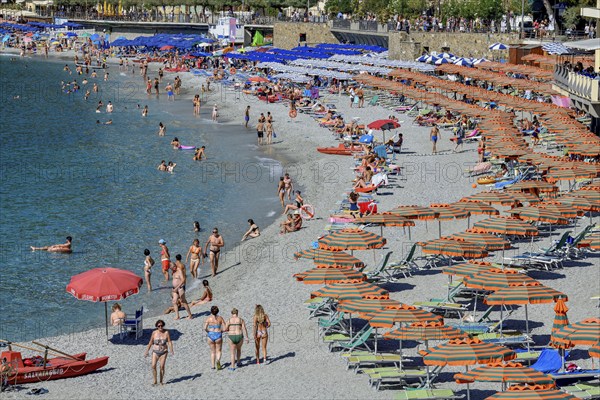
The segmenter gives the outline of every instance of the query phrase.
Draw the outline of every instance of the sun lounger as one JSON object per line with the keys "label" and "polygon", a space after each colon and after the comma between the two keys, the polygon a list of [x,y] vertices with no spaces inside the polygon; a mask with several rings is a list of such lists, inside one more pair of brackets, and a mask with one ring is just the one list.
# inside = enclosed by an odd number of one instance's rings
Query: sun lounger
{"label": "sun lounger", "polygon": [[500,323],[498,320],[494,322],[486,323],[463,323],[465,322],[457,323],[448,323],[449,326],[452,326],[470,334],[484,333],[493,332],[499,327]]}
{"label": "sun lounger", "polygon": [[476,337],[485,342],[503,345],[521,345],[534,344],[534,341],[528,336],[519,332],[515,332],[507,333],[503,332],[502,334],[494,332],[489,332],[487,333],[477,334]]}
{"label": "sun lounger", "polygon": [[600,382],[590,383],[585,383],[579,382],[572,385],[566,386],[562,386],[561,389],[567,393],[572,395],[580,399],[600,399]]}
{"label": "sun lounger", "polygon": [[592,380],[600,378],[600,369],[593,370],[578,370],[570,372],[562,372],[548,373],[555,381],[560,382],[559,385],[569,381]]}
{"label": "sun lounger", "polygon": [[537,361],[541,353],[541,351],[533,351],[535,350],[527,351],[520,351],[520,349],[516,349],[515,351],[517,355],[517,358],[513,361],[517,362],[530,364],[533,362]]}
{"label": "sun lounger", "polygon": [[387,364],[391,364],[396,367],[401,361],[400,354],[370,354],[368,355],[356,355],[347,357],[348,365],[348,369],[354,368],[358,373],[358,369],[368,366],[383,366]]}
{"label": "sun lounger", "polygon": [[[369,325],[365,325],[365,327],[351,338],[345,335],[330,335],[330,337],[335,337],[336,339],[341,337],[345,337],[345,339],[339,340],[333,340],[329,341],[329,348],[331,352],[334,348],[339,348],[352,351],[356,349],[365,348],[368,350],[371,350],[370,346],[367,343],[371,337],[373,333],[373,328]],[[327,339],[327,335],[325,338]]]}
{"label": "sun lounger", "polygon": [[412,390],[405,390],[397,392],[394,397],[394,400],[436,400],[453,399],[457,399],[464,398],[464,395],[458,396],[450,389],[416,389]]}
{"label": "sun lounger", "polygon": [[346,321],[344,319],[344,314],[339,312],[328,318],[319,318],[318,322],[319,332],[322,335],[328,333],[347,333]]}
{"label": "sun lounger", "polygon": [[415,369],[401,369],[393,367],[394,368],[385,368],[363,369],[362,372],[369,376],[369,384],[379,390],[382,384],[402,385],[410,381],[419,383],[420,384],[424,384],[427,374],[425,370]]}
{"label": "sun lounger", "polygon": [[418,307],[425,309],[434,313],[439,314],[446,318],[454,315],[461,319],[463,318],[463,314],[469,310],[467,306],[463,304],[439,301],[425,301],[421,302],[416,302],[412,304]]}

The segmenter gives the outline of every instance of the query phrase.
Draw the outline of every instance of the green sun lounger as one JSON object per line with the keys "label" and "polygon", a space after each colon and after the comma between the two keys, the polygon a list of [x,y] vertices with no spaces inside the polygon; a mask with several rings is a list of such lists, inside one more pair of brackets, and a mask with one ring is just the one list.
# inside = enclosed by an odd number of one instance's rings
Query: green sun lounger
{"label": "green sun lounger", "polygon": [[369,381],[370,385],[375,387],[376,390],[379,390],[381,385],[387,383],[397,385],[411,381],[417,381],[422,384],[426,380],[427,374],[425,370],[415,369],[404,369],[400,370],[399,368],[378,368],[370,370],[366,369],[362,371],[369,376]]}
{"label": "green sun lounger", "polygon": [[337,333],[335,334],[325,335],[323,338],[324,342],[329,343],[340,341],[347,341],[351,339],[350,335],[345,334]]}
{"label": "green sun lounger", "polygon": [[516,352],[517,356],[515,360],[513,361],[522,363],[524,362],[530,364],[538,359],[541,353],[541,351],[524,351],[522,352]]}
{"label": "green sun lounger", "polygon": [[347,358],[348,364],[348,369],[355,368],[357,373],[360,368],[367,365],[376,366],[382,366],[386,364],[393,364],[393,366],[397,366],[401,361],[400,354],[371,354],[369,355],[358,355],[352,356]]}
{"label": "green sun lounger", "polygon": [[600,383],[584,383],[580,382],[575,384],[567,386],[563,386],[561,389],[567,393],[572,395],[580,399],[596,399],[600,398]]}
{"label": "green sun lounger", "polygon": [[404,390],[399,392],[394,396],[394,400],[432,400],[455,399],[459,399],[465,396],[458,396],[450,389],[417,389],[415,390]]}

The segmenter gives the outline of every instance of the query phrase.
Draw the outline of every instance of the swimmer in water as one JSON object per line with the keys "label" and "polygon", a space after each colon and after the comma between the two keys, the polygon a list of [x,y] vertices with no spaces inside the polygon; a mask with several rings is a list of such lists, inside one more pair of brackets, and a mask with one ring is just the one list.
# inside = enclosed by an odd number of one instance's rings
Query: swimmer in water
{"label": "swimmer in water", "polygon": [[145,105],[142,112],[142,116],[145,117],[148,115],[148,107],[149,106]]}
{"label": "swimmer in water", "polygon": [[162,160],[157,169],[160,171],[167,171],[167,167],[166,162],[165,160]]}
{"label": "swimmer in water", "polygon": [[159,127],[158,136],[165,136],[166,130],[166,128],[162,122],[159,122]]}
{"label": "swimmer in water", "polygon": [[203,157],[206,158],[205,153],[205,146],[200,147],[202,148],[196,149],[196,151],[193,158],[194,161],[199,161],[203,159]]}
{"label": "swimmer in water", "polygon": [[179,149],[180,145],[181,146],[179,141],[177,137],[176,137],[172,140],[171,144],[174,150],[175,149]]}
{"label": "swimmer in water", "polygon": [[34,251],[43,251],[63,253],[72,253],[72,237],[67,235],[66,240],[67,242],[64,244],[60,244],[49,246],[41,247],[37,247],[31,246],[31,250]]}

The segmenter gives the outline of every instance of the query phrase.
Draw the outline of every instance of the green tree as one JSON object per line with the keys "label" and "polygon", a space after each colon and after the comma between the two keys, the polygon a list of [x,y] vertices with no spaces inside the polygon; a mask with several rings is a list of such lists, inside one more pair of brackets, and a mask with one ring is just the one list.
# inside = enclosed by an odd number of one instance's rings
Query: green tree
{"label": "green tree", "polygon": [[335,15],[340,12],[345,13],[350,13],[353,11],[353,7],[352,0],[327,0],[325,6],[325,10],[327,14]]}

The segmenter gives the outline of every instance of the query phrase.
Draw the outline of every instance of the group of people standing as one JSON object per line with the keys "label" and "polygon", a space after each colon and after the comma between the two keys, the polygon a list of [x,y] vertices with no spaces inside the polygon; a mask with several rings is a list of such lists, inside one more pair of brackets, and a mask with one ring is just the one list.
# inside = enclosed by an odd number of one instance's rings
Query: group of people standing
{"label": "group of people standing", "polygon": [[[224,334],[228,335],[231,359],[228,370],[233,371],[241,366],[241,357],[243,342],[249,343],[249,337],[245,320],[240,317],[238,309],[232,308],[230,318],[226,321],[219,315],[220,309],[216,306],[211,306],[210,315],[204,320],[203,329],[207,335],[207,343],[210,349],[211,355],[210,361],[212,370],[219,370],[223,369],[221,362],[223,339]],[[152,357],[151,367],[153,376],[153,385],[164,384],[165,367],[168,354],[174,355],[173,343],[169,331],[165,329],[165,324],[164,320],[158,320],[155,325],[156,329],[152,334],[144,354],[147,357],[151,351]],[[252,324],[255,343],[255,363],[261,366],[261,348],[262,350],[262,365],[267,364],[267,346],[271,321],[261,305],[256,305]]]}
{"label": "group of people standing", "polygon": [[[272,144],[272,140],[275,135],[273,125],[273,117],[269,111],[266,116],[262,112],[260,115],[256,126],[258,141],[258,145],[268,144],[267,145]],[[248,105],[245,110],[244,117],[244,125],[247,129],[250,119],[250,106]],[[266,140],[264,140],[265,134],[266,136]]]}

